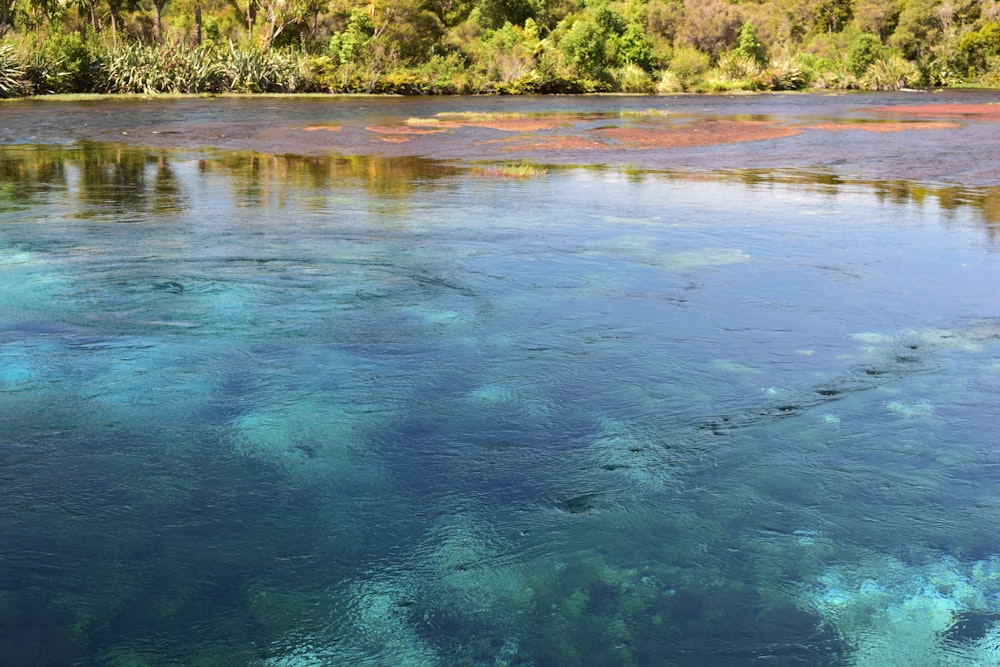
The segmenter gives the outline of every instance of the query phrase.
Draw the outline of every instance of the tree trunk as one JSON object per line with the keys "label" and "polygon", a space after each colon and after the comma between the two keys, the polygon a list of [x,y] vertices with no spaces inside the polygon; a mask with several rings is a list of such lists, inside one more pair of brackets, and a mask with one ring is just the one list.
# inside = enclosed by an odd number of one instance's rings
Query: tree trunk
{"label": "tree trunk", "polygon": [[248,41],[253,40],[253,28],[256,16],[256,8],[253,0],[248,3],[246,17],[248,29]]}
{"label": "tree trunk", "polygon": [[0,39],[7,33],[10,28],[10,26],[8,22],[10,14],[10,3],[6,0],[0,0]]}
{"label": "tree trunk", "polygon": [[165,3],[165,0],[153,0],[154,18],[154,38],[157,44],[162,44],[162,9]]}
{"label": "tree trunk", "polygon": [[196,1],[195,10],[195,24],[196,28],[195,37],[195,46],[201,46],[202,40],[202,26],[201,3]]}

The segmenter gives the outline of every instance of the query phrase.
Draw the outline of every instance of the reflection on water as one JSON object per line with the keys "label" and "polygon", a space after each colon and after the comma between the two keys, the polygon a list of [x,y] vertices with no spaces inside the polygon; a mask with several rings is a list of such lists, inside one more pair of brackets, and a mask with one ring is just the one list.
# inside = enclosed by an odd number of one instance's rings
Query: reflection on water
{"label": "reflection on water", "polygon": [[505,179],[418,158],[332,158],[141,150],[105,144],[0,148],[0,624],[4,664],[146,665],[742,665],[757,661],[817,665],[971,665],[997,662],[1000,574],[995,483],[1000,334],[994,290],[1000,271],[992,244],[1000,190],[850,179],[826,172],[741,170],[711,173],[557,169],[526,179]]}
{"label": "reflection on water", "polygon": [[[0,186],[4,195],[0,205],[10,206],[52,189],[71,187],[77,192],[82,214],[93,204],[110,206],[113,213],[120,214],[138,210],[161,212],[182,207],[183,194],[169,156],[184,157],[168,151],[149,152],[108,144],[86,143],[73,147],[0,147]],[[360,185],[375,196],[404,201],[415,189],[433,187],[434,183],[465,171],[460,167],[417,157],[342,156],[332,157],[273,155],[245,152],[224,152],[209,158],[198,158],[198,171],[225,174],[230,178],[235,202],[243,206],[257,206],[267,199],[281,207],[288,193],[302,188],[325,189],[347,182]],[[823,170],[744,169],[708,172],[632,170],[625,170],[632,180],[731,181],[753,186],[795,186],[802,191],[835,197],[842,190],[872,192],[880,199],[898,205],[931,203],[947,213],[970,207],[993,235],[993,227],[1000,222],[1000,186],[974,187],[895,180],[867,180]],[[490,171],[472,170],[477,175],[490,175]],[[503,169],[494,175],[504,177]]]}

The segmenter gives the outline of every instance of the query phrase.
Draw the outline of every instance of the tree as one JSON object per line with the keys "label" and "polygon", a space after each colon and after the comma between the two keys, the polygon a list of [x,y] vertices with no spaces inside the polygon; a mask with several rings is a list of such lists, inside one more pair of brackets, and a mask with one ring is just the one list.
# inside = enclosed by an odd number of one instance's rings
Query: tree
{"label": "tree", "polygon": [[651,71],[654,65],[653,50],[653,44],[642,27],[635,23],[629,22],[623,33],[614,42],[617,60],[620,65],[636,65],[647,71]]}
{"label": "tree", "polygon": [[257,0],[232,0],[233,3],[240,12],[245,22],[247,29],[247,33],[248,39],[252,39],[254,27],[259,7]]}
{"label": "tree", "polygon": [[684,10],[680,0],[651,0],[648,4],[647,17],[648,32],[654,37],[661,38],[669,42],[673,41],[683,21]]}
{"label": "tree", "polygon": [[536,8],[531,0],[479,0],[477,6],[480,11],[481,20],[484,28],[493,29],[499,28],[508,22],[514,25],[523,25],[527,18],[533,18],[536,14]]}
{"label": "tree", "polygon": [[324,11],[329,9],[329,0],[302,0],[303,20],[308,19],[306,32],[303,35],[303,41],[307,37],[310,42],[314,41],[317,36],[319,24],[319,20]]}
{"label": "tree", "polygon": [[154,11],[154,22],[153,26],[154,30],[154,38],[157,43],[162,43],[162,14],[165,6],[168,0],[151,0]]}
{"label": "tree", "polygon": [[852,0],[821,0],[816,6],[813,12],[816,20],[817,28],[828,31],[830,33],[839,32],[848,21],[850,21],[852,14]]}
{"label": "tree", "polygon": [[383,49],[388,60],[396,65],[407,65],[425,61],[430,57],[432,48],[444,35],[444,25],[428,0],[383,0],[382,4],[375,8],[373,20],[378,47]]}
{"label": "tree", "polygon": [[959,45],[960,50],[966,61],[968,68],[973,71],[984,72],[989,68],[989,62],[992,57],[1000,56],[1000,23],[996,22],[985,23],[978,31],[966,33],[961,39]]}
{"label": "tree", "polygon": [[765,66],[768,60],[765,49],[758,39],[752,23],[746,21],[741,28],[735,52],[739,55],[752,60],[759,66]]}
{"label": "tree", "polygon": [[0,38],[3,38],[12,27],[12,12],[15,0],[0,0]]}
{"label": "tree", "polygon": [[112,42],[117,45],[117,27],[119,14],[123,11],[133,11],[138,5],[138,0],[106,0],[109,10],[109,17],[111,22],[112,34]]}
{"label": "tree", "polygon": [[569,58],[578,74],[588,78],[597,78],[602,74],[609,64],[607,50],[607,34],[592,17],[585,17],[575,21],[569,31],[563,38],[560,45]]}
{"label": "tree", "polygon": [[740,28],[744,21],[739,7],[723,0],[685,0],[685,8],[684,21],[678,35],[679,40],[713,56],[717,55],[731,47],[737,39]]}
{"label": "tree", "polygon": [[266,31],[262,38],[262,42],[266,46],[273,44],[275,40],[288,26],[301,20],[305,13],[304,4],[296,0],[259,0],[259,7],[263,14],[266,27]]}
{"label": "tree", "polygon": [[848,54],[848,63],[850,71],[857,77],[861,77],[873,63],[885,57],[885,48],[877,37],[869,33],[862,33],[853,41]]}
{"label": "tree", "polygon": [[932,45],[940,41],[943,33],[940,17],[937,11],[940,3],[936,0],[908,0],[899,17],[898,23],[889,43],[900,49],[904,57],[921,64],[929,57]]}
{"label": "tree", "polygon": [[854,9],[854,23],[861,31],[875,34],[879,40],[884,42],[887,37],[891,35],[896,26],[903,7],[901,0],[857,0]]}

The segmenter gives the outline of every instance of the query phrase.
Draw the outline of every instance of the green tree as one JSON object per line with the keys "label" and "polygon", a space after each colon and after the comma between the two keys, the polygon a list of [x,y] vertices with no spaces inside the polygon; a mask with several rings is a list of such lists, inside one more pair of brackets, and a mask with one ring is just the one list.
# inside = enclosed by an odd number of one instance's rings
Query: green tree
{"label": "green tree", "polygon": [[852,16],[853,6],[853,0],[821,0],[815,7],[813,12],[815,17],[817,28],[831,33],[838,32],[849,22]]}
{"label": "green tree", "polygon": [[370,53],[375,31],[371,18],[367,12],[361,9],[352,10],[344,29],[332,35],[328,49],[331,55],[336,55],[342,65],[353,66],[360,65],[363,61],[366,54]]}
{"label": "green tree", "polygon": [[854,9],[854,23],[861,31],[875,34],[883,42],[892,33],[896,26],[904,3],[900,0],[857,0]]}
{"label": "green tree", "polygon": [[908,0],[899,17],[898,23],[890,40],[890,44],[898,48],[906,59],[922,64],[930,57],[932,45],[941,41],[943,34],[942,22],[938,10],[940,6],[939,0]]}
{"label": "green tree", "polygon": [[678,41],[683,44],[687,44],[713,56],[717,55],[730,48],[736,41],[740,28],[744,21],[739,7],[724,0],[684,0],[684,20],[678,35]]}
{"label": "green tree", "polygon": [[382,4],[377,6],[373,19],[376,40],[375,49],[382,52],[387,61],[397,66],[414,64],[426,62],[430,58],[434,44],[438,44],[445,32],[444,26],[433,5],[429,0],[385,0]]}
{"label": "green tree", "polygon": [[635,65],[647,71],[651,71],[654,65],[653,44],[642,27],[634,23],[629,23],[622,34],[614,40],[616,59],[620,65]]}
{"label": "green tree", "polygon": [[537,9],[531,0],[479,0],[476,6],[479,8],[481,20],[483,27],[489,29],[498,29],[508,22],[514,25],[524,25],[525,21],[536,16]]}
{"label": "green tree", "polygon": [[848,65],[851,72],[857,77],[861,77],[874,62],[885,57],[886,53],[885,48],[877,37],[869,33],[862,33],[852,43],[848,53]]}
{"label": "green tree", "polygon": [[105,0],[109,10],[109,18],[111,23],[112,37],[113,44],[117,44],[118,22],[120,15],[123,11],[134,11],[138,6],[138,0]]}
{"label": "green tree", "polygon": [[737,55],[753,60],[758,66],[764,66],[768,63],[768,58],[764,47],[758,39],[752,23],[747,22],[742,25],[738,39],[737,45],[734,51]]}
{"label": "green tree", "polygon": [[247,31],[247,38],[252,39],[259,7],[257,0],[231,0],[240,13],[245,23]]}
{"label": "green tree", "polygon": [[959,43],[959,47],[971,73],[982,73],[988,71],[990,59],[994,57],[1000,56],[1000,23],[996,22],[985,23],[978,31],[969,32],[962,37]]}
{"label": "green tree", "polygon": [[592,16],[579,19],[574,22],[570,30],[561,40],[560,46],[569,58],[578,74],[588,78],[599,78],[609,65],[607,37],[607,33]]}

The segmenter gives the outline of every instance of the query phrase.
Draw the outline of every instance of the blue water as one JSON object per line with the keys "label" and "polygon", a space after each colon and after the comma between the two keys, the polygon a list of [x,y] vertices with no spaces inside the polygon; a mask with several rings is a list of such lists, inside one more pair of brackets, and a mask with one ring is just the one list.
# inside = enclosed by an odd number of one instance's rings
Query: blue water
{"label": "blue water", "polygon": [[826,173],[673,172],[565,167],[514,180],[415,158],[305,158],[78,144],[5,147],[0,154],[0,651],[4,665],[412,666],[980,665],[1000,662],[1000,449],[995,428],[1000,412],[1000,282],[995,191],[902,183],[833,182]]}

